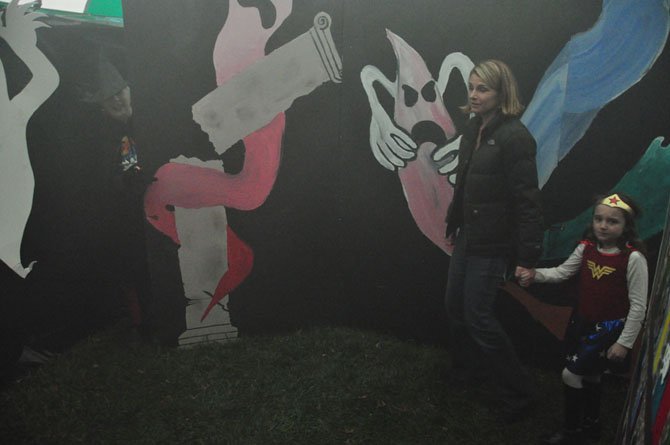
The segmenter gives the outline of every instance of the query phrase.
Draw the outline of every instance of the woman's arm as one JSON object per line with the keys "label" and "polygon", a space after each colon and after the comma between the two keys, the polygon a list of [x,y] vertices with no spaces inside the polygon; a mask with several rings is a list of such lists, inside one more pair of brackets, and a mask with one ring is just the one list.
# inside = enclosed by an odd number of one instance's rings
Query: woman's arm
{"label": "woman's arm", "polygon": [[[514,235],[517,243],[516,252],[517,265],[526,268],[534,267],[541,254],[544,232],[536,165],[536,143],[532,136],[519,121],[518,128],[512,128],[512,133],[508,139],[503,142],[504,167],[507,183],[507,191],[511,196],[512,210],[516,224]],[[517,125],[514,121],[508,125]]]}

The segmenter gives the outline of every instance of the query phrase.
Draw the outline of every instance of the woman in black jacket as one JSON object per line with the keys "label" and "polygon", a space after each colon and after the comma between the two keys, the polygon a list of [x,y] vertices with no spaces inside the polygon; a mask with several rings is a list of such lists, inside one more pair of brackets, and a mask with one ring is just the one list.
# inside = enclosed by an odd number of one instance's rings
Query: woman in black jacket
{"label": "woman in black jacket", "polygon": [[[462,371],[466,377],[482,371],[498,386],[503,419],[510,421],[520,418],[533,403],[533,390],[526,372],[521,365],[510,341],[494,314],[494,302],[498,288],[511,269],[517,277],[534,266],[541,253],[543,230],[535,158],[536,142],[518,118],[524,108],[519,99],[517,84],[509,67],[500,61],[489,60],[476,65],[468,79],[469,101],[462,111],[474,114],[466,125],[459,148],[459,161],[454,197],[447,215],[447,236],[454,240],[455,246],[450,263],[445,301],[449,319],[455,378]],[[475,369],[475,365],[483,365],[484,369]]]}

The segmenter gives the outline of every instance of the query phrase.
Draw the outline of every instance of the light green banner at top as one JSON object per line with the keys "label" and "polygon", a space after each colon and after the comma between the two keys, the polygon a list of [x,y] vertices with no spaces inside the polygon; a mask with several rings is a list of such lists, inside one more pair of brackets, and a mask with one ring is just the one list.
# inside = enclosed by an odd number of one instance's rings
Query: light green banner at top
{"label": "light green banner at top", "polygon": [[[76,3],[81,3],[74,0],[69,5],[68,0],[43,0],[40,12],[44,13],[50,16],[59,17],[78,21],[98,23],[105,25],[118,26],[123,27],[123,21],[122,0],[88,0],[84,13],[72,12],[81,9]],[[3,9],[9,2],[5,0],[0,0],[0,9]],[[19,1],[19,4],[29,3],[25,1]]]}

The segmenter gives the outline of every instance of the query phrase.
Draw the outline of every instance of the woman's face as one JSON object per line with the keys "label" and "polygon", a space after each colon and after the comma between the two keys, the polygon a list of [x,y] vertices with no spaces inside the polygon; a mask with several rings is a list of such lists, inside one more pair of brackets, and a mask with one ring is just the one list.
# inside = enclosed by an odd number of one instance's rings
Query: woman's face
{"label": "woman's face", "polygon": [[480,77],[473,73],[470,75],[468,83],[469,97],[469,104],[472,112],[482,117],[485,121],[493,115],[499,106],[498,92],[494,90],[484,83]]}

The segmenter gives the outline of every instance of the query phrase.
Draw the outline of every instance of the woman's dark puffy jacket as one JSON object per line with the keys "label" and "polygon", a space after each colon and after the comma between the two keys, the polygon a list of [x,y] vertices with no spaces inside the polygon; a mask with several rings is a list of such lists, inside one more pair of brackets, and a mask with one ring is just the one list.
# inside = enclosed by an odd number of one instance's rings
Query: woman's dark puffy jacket
{"label": "woman's dark puffy jacket", "polygon": [[460,144],[456,184],[454,196],[447,215],[447,236],[454,234],[459,227],[465,231],[468,255],[493,257],[506,256],[517,265],[529,268],[534,266],[541,254],[543,235],[543,225],[535,157],[536,143],[529,131],[518,119],[498,114],[483,130],[479,148],[474,150],[481,121],[480,117],[471,118],[468,122]]}

